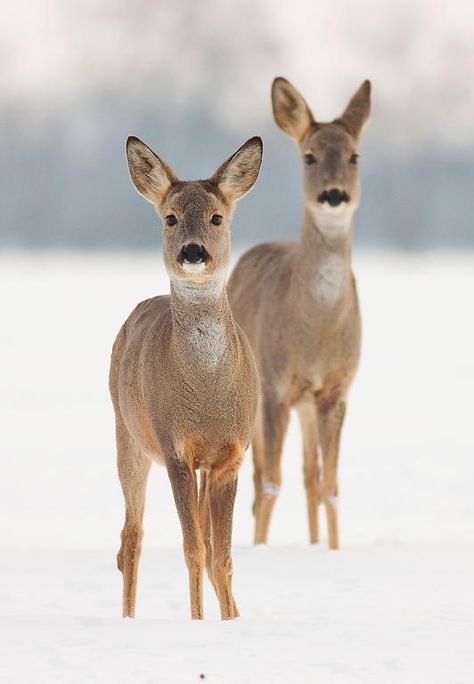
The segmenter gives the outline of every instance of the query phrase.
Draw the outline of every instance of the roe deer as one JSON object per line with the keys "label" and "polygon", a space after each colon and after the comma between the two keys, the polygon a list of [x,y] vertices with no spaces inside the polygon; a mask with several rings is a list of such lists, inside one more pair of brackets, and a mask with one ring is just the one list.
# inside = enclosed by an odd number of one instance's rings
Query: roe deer
{"label": "roe deer", "polygon": [[[317,543],[319,539],[317,512],[320,501],[324,502],[327,515],[329,547],[338,549],[337,501],[337,466],[340,436],[345,410],[347,393],[358,364],[360,345],[360,321],[355,281],[351,269],[352,218],[360,197],[357,144],[362,127],[370,113],[370,83],[366,80],[352,98],[341,117],[329,123],[316,122],[305,100],[286,79],[276,78],[272,88],[273,113],[278,125],[296,140],[304,165],[304,215],[300,242],[277,242],[258,245],[243,255],[236,266],[228,284],[229,299],[235,317],[246,333],[255,354],[262,387],[262,400],[258,411],[253,439],[255,543],[266,543],[271,515],[281,483],[280,463],[282,446],[287,426],[290,407],[297,407],[303,433],[304,469],[310,542]],[[322,456],[322,477],[318,460]]]}
{"label": "roe deer", "polygon": [[[258,377],[252,353],[245,336],[232,317],[224,285],[230,254],[230,223],[235,202],[250,190],[258,177],[263,147],[260,137],[251,138],[206,181],[179,181],[172,171],[153,151],[136,137],[127,140],[127,157],[132,180],[138,192],[151,202],[164,221],[163,246],[164,262],[170,278],[170,295],[154,297],[138,304],[119,331],[113,347],[110,372],[110,389],[115,411],[118,471],[126,506],[125,522],[117,564],[123,575],[123,616],[134,617],[138,566],[140,556],[146,483],[152,460],[167,468],[182,529],[184,555],[188,570],[192,619],[203,619],[202,581],[204,564],[218,598],[222,619],[231,619],[239,615],[232,593],[232,567],[231,552],[232,518],[239,466],[252,435],[258,395]],[[201,469],[199,496],[197,490],[196,469]]]}

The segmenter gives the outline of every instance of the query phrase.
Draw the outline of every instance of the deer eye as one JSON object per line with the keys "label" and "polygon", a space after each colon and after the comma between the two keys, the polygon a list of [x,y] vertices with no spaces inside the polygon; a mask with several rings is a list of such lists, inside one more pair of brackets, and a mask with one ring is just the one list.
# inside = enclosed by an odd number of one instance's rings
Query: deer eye
{"label": "deer eye", "polygon": [[317,161],[314,155],[310,153],[304,155],[304,160],[307,165],[310,165],[316,163]]}
{"label": "deer eye", "polygon": [[350,158],[349,162],[354,165],[357,165],[359,157],[359,155],[355,153]]}
{"label": "deer eye", "polygon": [[176,216],[172,214],[165,216],[165,221],[168,226],[173,226],[178,222]]}
{"label": "deer eye", "polygon": [[223,218],[221,215],[215,214],[211,216],[211,223],[216,226],[221,224],[223,219]]}

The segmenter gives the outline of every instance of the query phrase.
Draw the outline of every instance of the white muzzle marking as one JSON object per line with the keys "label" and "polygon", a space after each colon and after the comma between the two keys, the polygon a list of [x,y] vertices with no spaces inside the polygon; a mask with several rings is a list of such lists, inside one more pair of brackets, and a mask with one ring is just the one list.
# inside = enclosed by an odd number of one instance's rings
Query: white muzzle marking
{"label": "white muzzle marking", "polygon": [[346,203],[342,203],[334,208],[326,202],[317,206],[312,206],[310,210],[315,224],[326,237],[331,238],[340,238],[349,235],[351,229],[353,216],[355,207]]}
{"label": "white muzzle marking", "polygon": [[182,265],[183,271],[187,272],[185,273],[198,274],[204,272],[206,266],[206,262],[193,263],[189,263],[191,262],[184,261]]}

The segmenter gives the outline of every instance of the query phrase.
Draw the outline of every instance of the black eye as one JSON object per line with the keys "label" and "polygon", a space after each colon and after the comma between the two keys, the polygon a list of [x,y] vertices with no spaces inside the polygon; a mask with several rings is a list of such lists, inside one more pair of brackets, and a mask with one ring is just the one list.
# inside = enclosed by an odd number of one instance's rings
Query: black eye
{"label": "black eye", "polygon": [[171,214],[165,217],[165,221],[168,226],[173,226],[177,223],[177,219],[175,215]]}
{"label": "black eye", "polygon": [[317,161],[314,155],[309,153],[304,155],[304,160],[307,165],[310,165],[316,163]]}
{"label": "black eye", "polygon": [[211,218],[211,223],[216,226],[221,224],[222,222],[222,216],[217,214],[214,214]]}
{"label": "black eye", "polygon": [[358,154],[353,154],[350,158],[349,162],[354,165],[357,165],[359,156]]}

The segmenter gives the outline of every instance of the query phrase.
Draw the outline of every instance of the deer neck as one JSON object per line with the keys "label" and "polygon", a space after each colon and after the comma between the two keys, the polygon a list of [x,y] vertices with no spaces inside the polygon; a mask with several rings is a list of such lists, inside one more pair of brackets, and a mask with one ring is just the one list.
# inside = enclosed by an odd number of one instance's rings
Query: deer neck
{"label": "deer neck", "polygon": [[208,372],[216,370],[232,347],[235,339],[235,329],[225,289],[225,274],[223,273],[207,283],[196,283],[189,281],[171,280],[172,346],[178,359],[182,361],[184,366]]}
{"label": "deer neck", "polygon": [[331,311],[345,307],[351,296],[352,288],[351,263],[352,241],[352,215],[343,218],[335,216],[322,217],[305,208],[301,239],[298,246],[292,284],[299,301],[306,303],[313,311],[315,306],[323,310]]}

